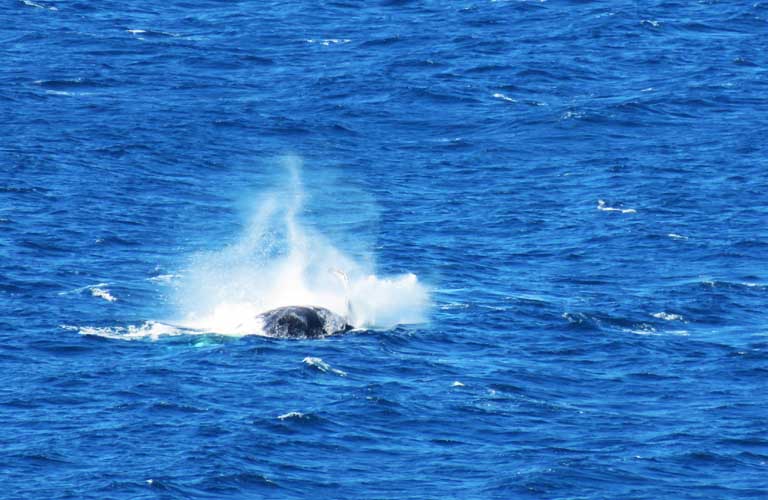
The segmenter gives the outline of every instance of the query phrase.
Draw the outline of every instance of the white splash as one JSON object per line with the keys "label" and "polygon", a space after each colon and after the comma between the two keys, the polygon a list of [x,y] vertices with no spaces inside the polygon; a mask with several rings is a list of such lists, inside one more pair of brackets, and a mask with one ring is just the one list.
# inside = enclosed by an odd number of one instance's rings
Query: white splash
{"label": "white splash", "polygon": [[626,214],[633,214],[638,212],[633,208],[626,209],[616,208],[607,206],[605,201],[601,199],[598,202],[597,209],[603,211],[614,212],[618,212]]}
{"label": "white splash", "polygon": [[[307,197],[300,180],[301,160],[293,156],[282,159],[282,164],[289,177],[288,188],[263,194],[244,232],[236,243],[215,252],[196,255],[182,275],[177,291],[181,320],[172,322],[184,327],[231,335],[259,334],[262,325],[258,315],[274,308],[293,305],[317,306],[324,307],[342,316],[355,328],[388,329],[400,324],[425,323],[429,300],[428,290],[413,273],[379,277],[371,270],[373,258],[361,258],[359,262],[344,254],[321,234],[303,225],[299,219]],[[349,204],[349,209],[362,212],[364,207]]]}

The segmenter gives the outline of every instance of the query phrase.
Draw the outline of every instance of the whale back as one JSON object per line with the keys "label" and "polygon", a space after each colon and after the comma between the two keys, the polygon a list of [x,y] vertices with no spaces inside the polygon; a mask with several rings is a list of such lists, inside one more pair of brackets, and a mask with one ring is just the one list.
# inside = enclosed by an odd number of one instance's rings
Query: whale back
{"label": "whale back", "polygon": [[317,338],[346,331],[352,328],[344,318],[325,308],[314,306],[287,306],[274,309],[261,314],[263,325],[262,329],[265,335],[273,337],[286,338]]}

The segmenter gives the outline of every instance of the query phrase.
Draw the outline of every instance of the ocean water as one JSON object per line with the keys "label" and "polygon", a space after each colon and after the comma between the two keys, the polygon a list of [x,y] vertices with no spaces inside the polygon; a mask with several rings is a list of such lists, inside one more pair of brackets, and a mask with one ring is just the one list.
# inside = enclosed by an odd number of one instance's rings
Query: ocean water
{"label": "ocean water", "polygon": [[[3,0],[0,21],[0,499],[332,498],[337,499],[757,499],[768,494],[768,1],[334,1],[328,2]],[[311,304],[354,313],[352,332],[311,341],[259,336],[258,313],[276,305]]]}

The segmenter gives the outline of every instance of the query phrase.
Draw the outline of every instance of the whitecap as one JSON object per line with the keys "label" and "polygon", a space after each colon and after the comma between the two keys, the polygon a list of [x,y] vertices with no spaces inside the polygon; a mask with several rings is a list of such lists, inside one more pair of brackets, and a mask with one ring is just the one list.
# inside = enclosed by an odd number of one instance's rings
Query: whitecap
{"label": "whitecap", "polygon": [[139,29],[126,29],[125,31],[133,35],[138,39],[145,40],[145,38],[138,35],[143,35],[153,37],[170,37],[177,38],[183,36],[178,33],[151,30]]}
{"label": "whitecap", "polygon": [[48,10],[53,11],[58,11],[58,8],[54,6],[48,6],[37,3],[30,0],[20,0],[23,4],[31,7]]}
{"label": "whitecap", "polygon": [[638,212],[633,208],[626,209],[616,208],[607,206],[605,201],[601,199],[602,200],[598,200],[597,209],[602,211],[617,212],[628,214],[633,214]]}
{"label": "whitecap", "polygon": [[305,42],[312,44],[319,44],[324,46],[328,46],[338,44],[343,44],[350,43],[352,39],[306,39]]}
{"label": "whitecap", "polygon": [[151,321],[139,326],[131,325],[124,327],[117,326],[113,327],[78,326],[72,325],[60,325],[60,328],[71,331],[76,331],[82,335],[121,340],[142,340],[146,339],[155,340],[162,336],[179,335],[187,332],[179,329],[173,326],[157,322]]}
{"label": "whitecap", "polygon": [[329,364],[320,358],[318,357],[305,357],[302,361],[309,366],[314,368],[322,372],[330,372],[336,374],[340,376],[347,376],[347,373],[341,370],[334,368]]}
{"label": "whitecap", "polygon": [[650,315],[658,319],[661,319],[667,321],[684,321],[684,319],[681,315],[664,312],[657,312]]}
{"label": "whitecap", "polygon": [[766,285],[752,282],[743,282],[745,283],[740,283],[744,286],[752,288],[762,288],[766,287]]}
{"label": "whitecap", "polygon": [[494,93],[493,96],[495,98],[514,103],[518,102],[518,101],[505,95],[501,93]]}
{"label": "whitecap", "polygon": [[93,285],[88,285],[70,290],[59,292],[58,295],[62,296],[82,294],[89,291],[91,295],[95,297],[99,297],[110,302],[118,300],[110,294],[109,290],[103,287],[108,286],[108,283],[98,283]]}
{"label": "whitecap", "polygon": [[689,239],[687,238],[689,237],[678,234],[674,233],[669,233],[667,236],[672,239],[685,240]]}

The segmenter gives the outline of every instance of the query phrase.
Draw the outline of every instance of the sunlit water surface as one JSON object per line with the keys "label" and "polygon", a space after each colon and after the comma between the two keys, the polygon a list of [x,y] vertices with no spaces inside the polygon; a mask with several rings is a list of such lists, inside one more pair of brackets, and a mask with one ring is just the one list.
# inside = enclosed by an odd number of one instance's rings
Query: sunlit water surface
{"label": "sunlit water surface", "polygon": [[[768,146],[768,2],[665,2],[467,1],[445,2],[284,2],[3,0],[0,23],[0,497],[62,499],[246,498],[423,499],[761,498],[768,491]],[[319,340],[280,340],[259,336],[259,312],[293,303],[320,305],[347,316],[357,330]]]}

